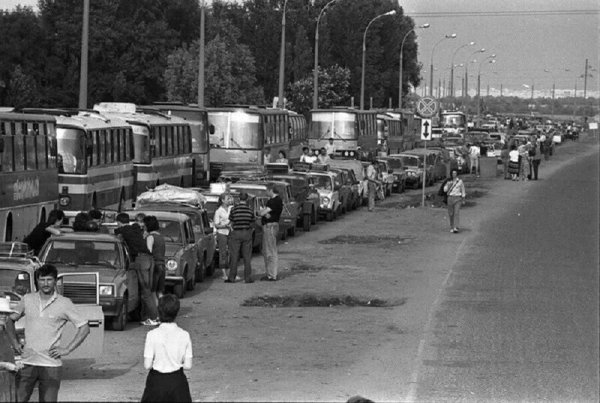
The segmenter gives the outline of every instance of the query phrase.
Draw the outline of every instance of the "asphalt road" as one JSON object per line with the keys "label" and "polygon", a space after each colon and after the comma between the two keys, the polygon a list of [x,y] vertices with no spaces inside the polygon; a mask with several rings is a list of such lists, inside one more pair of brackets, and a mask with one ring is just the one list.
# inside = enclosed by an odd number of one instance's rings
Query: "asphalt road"
{"label": "asphalt road", "polygon": [[506,206],[498,206],[497,216],[482,222],[477,236],[469,238],[452,270],[429,325],[429,335],[422,347],[421,358],[408,401],[599,401],[598,317],[599,301],[598,252],[599,244],[598,153],[570,162],[552,175],[537,182],[510,184],[523,189],[523,194]]}

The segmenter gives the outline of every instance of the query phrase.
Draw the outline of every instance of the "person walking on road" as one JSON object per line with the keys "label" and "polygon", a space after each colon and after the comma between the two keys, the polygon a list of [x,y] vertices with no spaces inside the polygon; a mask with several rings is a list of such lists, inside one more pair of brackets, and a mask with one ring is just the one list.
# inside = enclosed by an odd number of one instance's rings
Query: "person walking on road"
{"label": "person walking on road", "polygon": [[[22,359],[24,366],[19,375],[17,394],[19,401],[28,402],[36,384],[38,384],[39,402],[57,402],[61,381],[62,365],[61,358],[66,356],[75,350],[86,338],[90,332],[89,326],[85,318],[81,317],[75,305],[67,298],[57,293],[56,288],[58,272],[55,266],[46,263],[36,271],[37,292],[26,294],[19,302],[9,320],[14,321],[8,328],[10,332],[14,331],[14,323],[24,316],[25,324],[26,343],[22,353]],[[67,343],[60,339],[66,322],[71,322],[77,330],[73,339]],[[12,333],[11,338],[16,339],[16,335]]]}
{"label": "person walking on road", "polygon": [[261,209],[260,214],[262,216],[263,232],[263,237],[262,252],[265,264],[265,275],[260,279],[263,281],[276,281],[278,272],[278,262],[277,237],[279,230],[279,222],[283,207],[283,203],[281,198],[277,189],[272,186],[268,186],[267,189],[269,199],[266,204],[265,208]]}
{"label": "person walking on road", "polygon": [[253,210],[247,205],[248,197],[248,193],[241,193],[239,203],[231,209],[229,216],[232,229],[229,236],[230,269],[226,283],[235,283],[237,278],[237,267],[241,253],[244,263],[244,279],[245,283],[253,283],[251,276],[252,226],[255,218]]}
{"label": "person walking on road", "polygon": [[479,160],[481,151],[479,146],[476,144],[474,144],[469,147],[470,173],[474,174],[479,177]]}
{"label": "person walking on road", "polygon": [[149,332],[146,336],[144,351],[144,367],[149,371],[141,402],[192,402],[188,381],[183,370],[190,370],[192,366],[193,351],[190,334],[178,326],[175,321],[180,308],[179,298],[172,294],[166,294],[159,299],[158,310],[161,323],[159,327]]}
{"label": "person walking on road", "polygon": [[378,181],[377,179],[378,175],[377,170],[375,166],[377,163],[375,159],[373,159],[368,167],[367,166],[366,174],[368,193],[368,211],[371,212],[374,210],[376,194]]}
{"label": "person walking on road", "polygon": [[146,326],[154,326],[158,325],[157,319],[158,315],[156,303],[151,290],[153,277],[154,261],[153,257],[144,238],[144,234],[145,222],[145,215],[142,226],[136,224],[129,225],[129,217],[127,213],[119,213],[116,218],[118,227],[115,231],[115,235],[120,236],[127,246],[133,261],[132,265],[137,272],[138,282],[142,305],[142,324]]}
{"label": "person walking on road", "polygon": [[217,245],[219,249],[219,266],[222,271],[222,279],[227,281],[229,272],[229,263],[228,240],[230,232],[230,221],[229,217],[232,206],[232,197],[228,194],[224,193],[219,196],[219,207],[215,212],[213,220],[213,223],[216,230],[216,235]]}
{"label": "person walking on road", "polygon": [[151,291],[155,293],[154,297],[156,305],[159,298],[165,293],[165,279],[166,275],[165,258],[165,253],[166,247],[164,238],[159,231],[159,224],[158,219],[154,216],[146,216],[144,219],[144,224],[148,234],[146,237],[146,244],[147,248],[152,254],[154,266],[151,282]]}
{"label": "person walking on road", "polygon": [[538,180],[538,176],[539,166],[541,162],[541,156],[540,143],[538,142],[534,142],[531,147],[530,151],[532,170],[532,179],[534,180]]}
{"label": "person walking on road", "polygon": [[450,232],[455,233],[459,233],[459,214],[460,208],[466,197],[466,193],[464,183],[458,176],[458,171],[454,168],[451,172],[451,180],[447,181],[443,188],[448,196],[448,201],[447,205],[450,224]]}
{"label": "person walking on road", "polygon": [[529,152],[527,144],[523,141],[518,147],[517,150],[519,154],[520,165],[519,168],[519,178],[522,182],[528,180],[527,176],[527,172],[529,165]]}

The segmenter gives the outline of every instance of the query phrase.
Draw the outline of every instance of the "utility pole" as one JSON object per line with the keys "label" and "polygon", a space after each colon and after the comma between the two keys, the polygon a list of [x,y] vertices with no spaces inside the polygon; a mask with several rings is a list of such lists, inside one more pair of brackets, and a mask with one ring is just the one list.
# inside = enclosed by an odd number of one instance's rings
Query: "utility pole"
{"label": "utility pole", "polygon": [[83,5],[83,13],[82,36],[81,61],[80,72],[80,79],[79,98],[78,107],[81,109],[87,109],[88,71],[88,49],[89,27],[89,18],[90,0],[84,0]]}
{"label": "utility pole", "polygon": [[584,86],[583,99],[586,99],[587,86],[588,70],[588,59],[586,59],[585,62],[584,81]]}
{"label": "utility pole", "polygon": [[198,98],[197,103],[199,108],[204,108],[205,76],[205,12],[205,0],[201,0],[200,29],[199,57],[199,64],[198,87]]}

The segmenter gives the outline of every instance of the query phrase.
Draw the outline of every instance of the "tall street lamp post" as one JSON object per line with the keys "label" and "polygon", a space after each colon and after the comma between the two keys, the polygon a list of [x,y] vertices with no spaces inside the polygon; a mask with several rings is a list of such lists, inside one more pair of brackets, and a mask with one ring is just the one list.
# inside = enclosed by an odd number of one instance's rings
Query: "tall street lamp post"
{"label": "tall street lamp post", "polygon": [[465,72],[464,87],[465,85],[464,92],[464,96],[467,97],[468,95],[468,64],[474,54],[478,53],[482,53],[486,51],[484,47],[480,49],[475,51],[471,53],[465,62]]}
{"label": "tall street lamp post", "polygon": [[437,42],[432,48],[430,62],[430,82],[429,95],[433,97],[433,59],[435,48],[443,41],[447,39],[455,39],[457,36],[457,34],[453,33],[454,34],[446,35]]}
{"label": "tall street lamp post", "polygon": [[198,98],[197,103],[199,108],[204,108],[204,104],[205,80],[205,0],[201,0],[200,7],[201,7],[200,24],[200,32],[199,55],[199,63],[198,86]]}
{"label": "tall street lamp post", "polygon": [[549,73],[552,77],[553,81],[551,97],[552,101],[551,109],[552,119],[554,119],[554,110],[555,90],[555,78],[554,74],[551,70],[547,69],[543,69],[545,73]]}
{"label": "tall street lamp post", "polygon": [[415,32],[416,29],[425,29],[430,27],[430,24],[426,23],[426,24],[421,25],[410,30],[405,34],[402,40],[400,49],[399,72],[399,109],[403,108],[402,107],[402,97],[403,91],[402,93],[403,85],[403,50],[404,44],[406,40],[411,33]]}
{"label": "tall street lamp post", "polygon": [[481,106],[480,85],[480,80],[481,70],[482,64],[486,61],[488,61],[488,63],[495,63],[495,59],[492,59],[497,55],[493,54],[484,59],[479,63],[477,81],[477,117],[478,127],[482,126],[481,125]]}
{"label": "tall street lamp post", "polygon": [[454,59],[458,51],[468,46],[472,46],[475,45],[475,42],[469,42],[458,47],[453,53],[451,60],[451,66],[450,87],[450,97],[454,98],[454,67],[455,67],[454,63]]}
{"label": "tall street lamp post", "polygon": [[81,109],[87,109],[88,71],[88,49],[89,27],[89,18],[90,0],[83,0],[83,12],[82,35],[81,61],[80,70],[80,82],[78,106]]}
{"label": "tall street lamp post", "polygon": [[316,25],[315,34],[315,50],[314,59],[313,82],[313,109],[318,109],[318,62],[319,30],[319,26],[320,20],[322,16],[328,7],[333,4],[337,0],[331,0],[322,8],[318,16]]}
{"label": "tall street lamp post", "polygon": [[285,60],[285,39],[286,17],[286,12],[287,0],[284,1],[282,16],[281,44],[280,56],[279,75],[278,100],[277,104],[278,108],[284,108],[284,82]]}
{"label": "tall street lamp post", "polygon": [[363,35],[362,52],[362,62],[361,81],[360,104],[360,109],[364,111],[364,101],[365,79],[366,57],[366,39],[368,30],[372,23],[378,19],[385,16],[391,16],[396,14],[396,10],[392,10],[383,14],[378,15],[369,22],[365,30]]}

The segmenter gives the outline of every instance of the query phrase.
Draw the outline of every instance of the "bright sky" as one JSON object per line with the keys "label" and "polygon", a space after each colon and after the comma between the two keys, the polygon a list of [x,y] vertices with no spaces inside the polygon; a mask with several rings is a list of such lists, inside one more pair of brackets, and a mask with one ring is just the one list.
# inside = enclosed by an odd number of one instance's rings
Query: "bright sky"
{"label": "bright sky", "polygon": [[[482,88],[488,85],[499,89],[501,83],[505,90],[525,90],[524,84],[529,85],[534,84],[536,90],[549,92],[554,81],[557,89],[573,90],[576,79],[579,92],[583,89],[583,79],[579,78],[584,72],[586,57],[594,70],[589,70],[593,78],[588,78],[588,91],[598,93],[600,66],[599,52],[600,2],[591,0],[399,0],[406,13],[414,18],[417,25],[429,23],[432,27],[417,32],[420,49],[419,58],[425,68],[424,76],[428,82],[432,50],[434,44],[448,34],[457,33],[456,39],[443,40],[434,50],[434,83],[441,77],[448,82],[450,74],[449,70],[454,53],[454,64],[464,64],[474,59],[478,62],[469,64],[469,73],[475,75],[468,80],[473,92],[480,61],[492,54],[496,54],[495,64],[485,63],[481,65]],[[36,6],[38,0],[0,0],[0,8],[11,9],[18,4]],[[464,67],[456,67],[455,77],[464,77]],[[472,52],[485,47],[486,52],[469,57]],[[472,41],[477,44],[456,50],[461,46]],[[455,78],[455,88],[460,88],[460,78]]]}

